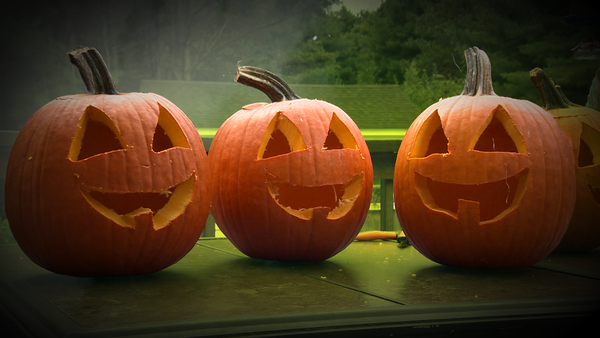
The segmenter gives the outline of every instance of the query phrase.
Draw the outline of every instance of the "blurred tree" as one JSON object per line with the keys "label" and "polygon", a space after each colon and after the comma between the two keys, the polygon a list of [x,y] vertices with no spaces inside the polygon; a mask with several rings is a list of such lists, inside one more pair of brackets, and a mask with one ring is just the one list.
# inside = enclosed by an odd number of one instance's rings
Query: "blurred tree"
{"label": "blurred tree", "polygon": [[[464,80],[466,70],[463,51],[475,45],[486,51],[491,59],[496,92],[501,95],[530,100],[539,103],[539,94],[528,78],[528,71],[536,67],[543,67],[576,103],[583,104],[593,75],[598,66],[598,60],[574,60],[571,50],[580,41],[600,36],[599,26],[580,27],[570,26],[561,21],[561,17],[568,15],[569,0],[549,6],[546,1],[538,0],[525,2],[516,0],[501,1],[451,0],[396,1],[386,0],[375,12],[350,13],[346,8],[317,15],[284,67],[285,73],[296,81],[308,83],[374,84],[400,84],[413,95],[413,100],[420,102],[428,97],[446,96],[449,92],[442,89],[444,82],[453,88]],[[412,84],[405,84],[406,80],[416,82]]]}
{"label": "blurred tree", "polygon": [[438,73],[435,69],[428,74],[428,70],[419,69],[417,61],[413,60],[405,67],[406,69],[404,76],[405,81],[402,83],[401,87],[405,94],[409,96],[412,102],[422,110],[424,110],[432,104],[442,99],[449,97],[458,95],[462,93],[465,83],[464,79],[459,79],[452,77],[448,77]]}
{"label": "blurred tree", "polygon": [[[474,45],[487,52],[491,59],[495,92],[500,95],[530,100],[541,104],[536,88],[531,85],[527,75],[530,69],[541,67],[549,72],[575,102],[584,102],[593,71],[598,65],[598,61],[582,62],[574,60],[570,50],[581,40],[598,35],[600,26],[584,27],[568,26],[560,18],[568,14],[569,1],[562,1],[550,5],[544,0],[523,1],[513,0],[504,1],[446,0],[424,0],[423,4],[424,12],[415,20],[415,44],[419,47],[418,68],[431,70],[435,69],[446,77],[464,77],[464,63],[463,50]],[[457,64],[463,69],[457,73]]]}
{"label": "blurred tree", "polygon": [[82,1],[70,0],[38,2],[25,0],[17,3],[10,10],[2,12],[0,36],[9,51],[1,54],[0,69],[5,79],[2,83],[3,112],[0,116],[1,129],[18,130],[40,106],[59,96],[86,92],[77,71],[69,62],[66,53],[78,44],[96,47],[105,58],[120,92],[138,91],[141,78],[188,80],[232,81],[237,61],[278,71],[289,52],[300,40],[301,34],[313,16],[322,12],[339,0],[314,0],[292,1],[264,0],[151,0],[100,0]]}
{"label": "blurred tree", "polygon": [[[140,44],[151,61],[152,78],[180,80],[221,80],[226,64],[230,71],[240,59],[245,63],[255,59],[259,59],[277,68],[280,55],[297,43],[300,31],[311,16],[323,10],[336,1],[332,0],[280,1],[205,0],[203,1],[179,0],[156,2],[154,7],[138,6],[131,16],[131,24],[124,40],[129,43]],[[134,67],[138,58],[130,62]],[[129,53],[133,57],[139,53]]]}
{"label": "blurred tree", "polygon": [[292,83],[332,84],[338,82],[339,76],[339,66],[336,61],[338,54],[334,52],[326,52],[321,41],[311,39],[305,43],[297,47],[294,51],[287,59],[283,66],[283,74],[286,74],[286,82]]}
{"label": "blurred tree", "polygon": [[371,36],[364,44],[363,49],[377,64],[374,76],[376,83],[389,84],[403,84],[409,62],[419,55],[420,47],[415,43],[416,35],[415,27],[417,18],[425,14],[422,1],[384,1],[380,7],[373,13],[364,16],[366,23],[365,34]]}
{"label": "blurred tree", "polygon": [[399,84],[413,94],[418,102],[428,97],[445,96],[444,83],[451,87],[463,81],[465,74],[463,50],[475,45],[487,52],[491,59],[496,93],[503,95],[539,102],[539,95],[526,74],[535,67],[542,67],[575,103],[584,103],[599,60],[575,60],[570,49],[583,40],[593,40],[600,36],[600,25],[580,27],[567,25],[560,18],[569,14],[569,1],[565,0],[551,6],[542,0],[523,1],[511,0],[498,1],[454,0],[384,1],[376,11],[363,11],[356,14],[343,7],[336,12],[330,9],[339,0],[150,0],[100,0],[82,1],[70,0],[38,2],[23,0],[2,13],[0,36],[6,47],[1,59],[3,112],[0,116],[1,129],[19,129],[29,116],[43,104],[61,95],[86,92],[76,70],[67,61],[66,52],[78,44],[97,47],[106,59],[120,91],[139,91],[139,81],[144,78],[178,80],[231,81],[237,62],[269,69],[285,76],[289,82],[333,84]]}
{"label": "blurred tree", "polygon": [[358,22],[358,18],[343,5],[339,11],[323,11],[314,16],[310,23],[302,33],[302,42],[293,48],[291,54],[287,57],[282,66],[282,72],[291,83],[346,84],[356,83],[356,68],[355,64],[358,51],[351,35],[351,31]]}

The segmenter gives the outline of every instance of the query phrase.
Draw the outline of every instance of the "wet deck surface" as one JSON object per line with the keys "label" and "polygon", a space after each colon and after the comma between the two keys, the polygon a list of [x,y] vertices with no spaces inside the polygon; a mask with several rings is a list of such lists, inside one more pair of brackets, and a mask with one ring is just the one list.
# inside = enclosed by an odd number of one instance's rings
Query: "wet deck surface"
{"label": "wet deck surface", "polygon": [[[516,270],[488,271],[450,268],[430,261],[411,247],[401,248],[393,241],[355,242],[336,256],[320,263],[281,263],[251,259],[242,254],[226,239],[199,240],[192,251],[178,263],[162,271],[146,276],[111,278],[79,278],[55,274],[38,267],[28,259],[16,245],[0,246],[0,298],[5,316],[22,326],[30,333],[81,336],[185,336],[253,334],[263,336],[275,329],[280,334],[318,333],[328,328],[334,332],[362,325],[374,335],[389,336],[390,332],[414,333],[416,327],[430,328],[431,333],[441,333],[476,327],[475,322],[505,320],[505,326],[528,320],[542,320],[539,324],[550,322],[577,325],[600,307],[600,249],[584,254],[553,254],[532,267]],[[455,329],[438,323],[454,323]],[[532,324],[529,330],[540,329]]]}

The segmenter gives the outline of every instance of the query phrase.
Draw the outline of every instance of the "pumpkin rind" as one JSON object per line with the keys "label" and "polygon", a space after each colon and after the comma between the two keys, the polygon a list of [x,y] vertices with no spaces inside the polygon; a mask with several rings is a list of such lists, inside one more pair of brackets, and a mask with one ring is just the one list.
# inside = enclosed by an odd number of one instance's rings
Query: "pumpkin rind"
{"label": "pumpkin rind", "polygon": [[[555,248],[565,232],[574,207],[574,175],[572,147],[550,114],[531,102],[498,96],[492,90],[488,56],[476,47],[465,51],[469,69],[464,94],[442,100],[426,109],[410,126],[399,149],[394,173],[394,196],[397,213],[402,229],[413,246],[426,257],[441,264],[465,268],[492,269],[523,268],[541,260]],[[493,125],[491,141],[485,147],[478,143]],[[435,139],[437,146],[423,144]],[[503,205],[486,208],[490,203]],[[460,192],[469,196],[461,198]],[[452,198],[457,201],[451,207]],[[444,133],[436,132],[436,127]],[[480,188],[488,185],[493,188]]]}
{"label": "pumpkin rind", "polygon": [[[6,210],[12,232],[22,250],[38,265],[56,273],[78,276],[116,276],[146,274],[166,268],[181,259],[192,248],[203,230],[208,214],[207,159],[202,141],[193,125],[180,109],[162,96],[150,93],[88,94],[64,96],[51,101],[34,113],[21,130],[11,151],[8,164],[6,190]],[[103,151],[85,158],[76,158],[78,150],[71,150],[85,113],[91,108],[110,120],[124,143],[123,149]],[[153,212],[149,209],[141,209],[132,214],[129,225],[118,224],[97,209],[85,195],[86,191],[97,191],[97,195],[112,193],[121,196],[141,196],[172,195],[167,201],[158,203],[167,211]],[[152,151],[154,134],[161,115],[168,114],[171,126],[184,134],[189,146]],[[139,208],[144,208],[149,200],[140,201]]]}
{"label": "pumpkin rind", "polygon": [[[283,95],[274,96],[275,100],[281,99],[285,101],[245,106],[222,124],[211,144],[209,159],[211,178],[211,212],[219,227],[231,242],[243,253],[254,258],[283,261],[320,261],[335,255],[350,244],[364,223],[371,200],[373,174],[370,156],[365,142],[358,128],[348,115],[339,108],[324,101],[301,99],[286,94],[289,100]],[[322,203],[317,201],[297,200],[295,196],[285,196],[290,202],[285,202],[284,197],[276,195],[283,186],[299,195],[313,196],[316,200],[322,193],[338,194],[335,189],[341,189],[337,208],[312,205],[298,206],[304,203]],[[265,144],[274,136],[268,132],[274,129],[278,119],[283,120],[281,128],[290,146],[289,152],[264,156]],[[326,149],[325,145],[330,125],[340,133],[340,149]],[[252,67],[241,67],[238,73],[256,69]]]}
{"label": "pumpkin rind", "polygon": [[589,251],[600,246],[600,112],[590,108],[574,104],[566,98],[558,86],[553,83],[540,68],[535,68],[530,73],[530,77],[540,92],[542,97],[544,109],[553,115],[560,128],[566,133],[573,145],[573,153],[576,159],[575,163],[577,191],[577,195],[575,207],[568,229],[563,238],[557,247],[556,251],[568,252]]}

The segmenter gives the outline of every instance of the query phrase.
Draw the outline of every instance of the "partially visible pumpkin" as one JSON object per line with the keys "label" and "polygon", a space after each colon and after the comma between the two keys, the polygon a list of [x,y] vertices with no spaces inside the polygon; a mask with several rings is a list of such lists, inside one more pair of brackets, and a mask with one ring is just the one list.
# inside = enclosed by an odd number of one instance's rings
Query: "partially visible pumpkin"
{"label": "partially visible pumpkin", "polygon": [[213,139],[208,156],[211,175],[211,211],[219,227],[231,242],[243,253],[253,258],[283,261],[321,261],[335,255],[350,244],[364,223],[371,202],[373,172],[369,151],[358,127],[343,110],[327,102],[299,98],[281,78],[265,70],[253,67],[239,67],[236,73],[235,81],[260,89],[274,102],[252,104],[244,107],[223,123]]}
{"label": "partially visible pumpkin", "polygon": [[394,196],[397,214],[403,231],[412,245],[425,256],[434,261],[445,265],[464,268],[493,269],[522,268],[540,261],[556,247],[566,231],[575,203],[575,183],[574,161],[570,142],[549,113],[531,102],[495,95],[492,85],[490,61],[484,52],[475,47],[465,51],[468,69],[465,88],[462,94],[442,100],[430,106],[411,125],[402,142],[398,152],[394,177]]}
{"label": "partially visible pumpkin", "polygon": [[576,159],[575,164],[577,188],[577,197],[574,212],[568,230],[555,251],[588,251],[600,246],[600,112],[590,108],[575,104],[566,98],[558,86],[553,83],[540,68],[535,68],[530,73],[530,77],[536,87],[540,92],[543,103],[543,108],[552,114],[560,127],[572,141],[573,147],[573,153]]}
{"label": "partially visible pumpkin", "polygon": [[192,123],[178,107],[163,97],[152,93],[118,93],[102,57],[95,49],[79,46],[69,53],[70,59],[78,67],[90,94],[62,96],[50,102],[35,112],[19,132],[9,158],[6,179],[6,214],[16,241],[27,256],[40,266],[56,273],[78,276],[116,276],[146,274],[160,270],[174,264],[193,248],[204,227],[208,215],[209,199],[207,188],[207,156],[202,141]]}

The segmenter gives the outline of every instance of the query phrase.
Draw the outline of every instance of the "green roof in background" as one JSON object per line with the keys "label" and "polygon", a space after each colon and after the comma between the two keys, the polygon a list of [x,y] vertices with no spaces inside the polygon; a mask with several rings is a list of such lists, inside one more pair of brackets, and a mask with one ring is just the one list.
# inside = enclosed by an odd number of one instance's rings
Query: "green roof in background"
{"label": "green roof in background", "polygon": [[[421,112],[408,98],[397,85],[291,85],[294,90],[300,97],[326,101],[339,107],[347,113],[361,129],[407,129],[413,121]],[[141,80],[140,92],[151,92],[164,96],[184,111],[197,128],[217,128],[230,116],[239,110],[245,105],[256,102],[270,102],[267,96],[256,89],[232,82],[171,81],[167,80]]]}

